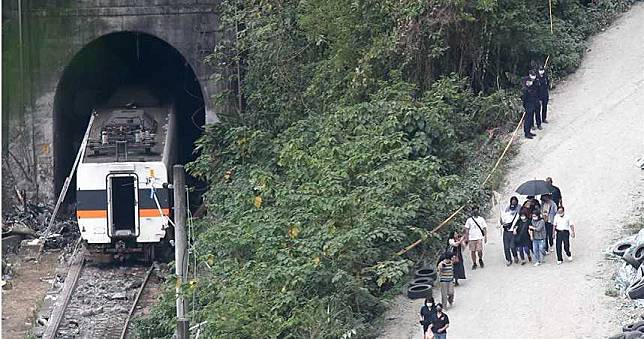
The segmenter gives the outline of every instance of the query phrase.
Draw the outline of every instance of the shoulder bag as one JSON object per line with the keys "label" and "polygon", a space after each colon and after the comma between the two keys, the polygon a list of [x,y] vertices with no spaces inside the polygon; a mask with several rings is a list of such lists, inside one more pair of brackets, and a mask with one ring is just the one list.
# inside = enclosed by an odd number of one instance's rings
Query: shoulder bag
{"label": "shoulder bag", "polygon": [[480,226],[476,221],[474,217],[471,217],[471,218],[477,226],[481,232],[484,237],[486,235],[486,231],[482,228]]}

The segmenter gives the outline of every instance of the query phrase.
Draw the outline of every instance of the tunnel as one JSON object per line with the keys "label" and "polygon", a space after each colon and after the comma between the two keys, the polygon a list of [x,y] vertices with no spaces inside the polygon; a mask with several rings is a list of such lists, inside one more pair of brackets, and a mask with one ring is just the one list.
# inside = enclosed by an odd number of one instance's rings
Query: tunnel
{"label": "tunnel", "polygon": [[[194,143],[201,134],[205,119],[204,100],[199,82],[192,68],[179,51],[164,41],[152,35],[139,32],[119,32],[102,36],[89,43],[77,53],[66,67],[56,89],[53,117],[54,129],[53,149],[54,161],[54,187],[58,196],[66,178],[69,174],[86,130],[92,110],[113,99],[113,95],[124,88],[147,88],[154,97],[161,102],[174,101],[178,133],[178,147],[177,162],[184,164],[194,159]],[[65,202],[72,203],[75,199],[75,181],[72,180]]]}

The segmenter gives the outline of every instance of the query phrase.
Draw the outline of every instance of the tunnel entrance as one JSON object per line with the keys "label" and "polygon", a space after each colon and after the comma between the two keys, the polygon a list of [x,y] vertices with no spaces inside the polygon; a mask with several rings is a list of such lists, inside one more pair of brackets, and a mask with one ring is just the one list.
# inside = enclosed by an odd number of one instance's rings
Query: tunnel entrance
{"label": "tunnel entrance", "polygon": [[[91,42],[76,54],[64,71],[57,88],[54,103],[54,143],[53,147],[54,159],[54,185],[57,196],[71,168],[83,137],[93,109],[114,100],[115,93],[122,93],[124,88],[147,88],[156,101],[163,104],[173,103],[175,107],[178,139],[177,162],[184,164],[194,159],[193,148],[194,142],[200,136],[205,120],[204,100],[199,82],[193,70],[181,54],[173,47],[164,41],[151,35],[138,32],[119,32],[103,36]],[[75,181],[71,182],[66,201],[70,203],[75,201]]]}

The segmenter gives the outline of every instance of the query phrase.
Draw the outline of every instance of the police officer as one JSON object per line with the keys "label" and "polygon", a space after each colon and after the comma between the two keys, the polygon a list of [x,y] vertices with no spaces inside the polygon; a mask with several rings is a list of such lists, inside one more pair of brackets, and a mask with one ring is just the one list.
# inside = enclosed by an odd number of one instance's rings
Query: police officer
{"label": "police officer", "polygon": [[[535,135],[530,131],[533,126],[535,115],[537,111],[539,104],[538,91],[538,87],[536,79],[536,74],[531,74],[531,75],[523,79],[523,94],[522,96],[523,106],[526,112],[524,120],[524,136],[529,139],[532,139]],[[538,123],[539,128],[540,126],[541,122],[539,118]],[[531,73],[535,73],[532,70]]]}
{"label": "police officer", "polygon": [[539,68],[537,78],[539,82],[538,93],[541,109],[541,114],[540,118],[543,123],[548,123],[547,118],[547,107],[549,99],[549,87],[550,83],[548,77],[543,66]]}
{"label": "police officer", "polygon": [[528,78],[533,81],[533,86],[536,90],[537,96],[534,119],[531,129],[534,130],[535,128],[540,130],[542,129],[541,124],[540,105],[539,94],[541,90],[540,88],[540,84],[539,80],[537,76],[537,71],[532,68],[529,72]]}

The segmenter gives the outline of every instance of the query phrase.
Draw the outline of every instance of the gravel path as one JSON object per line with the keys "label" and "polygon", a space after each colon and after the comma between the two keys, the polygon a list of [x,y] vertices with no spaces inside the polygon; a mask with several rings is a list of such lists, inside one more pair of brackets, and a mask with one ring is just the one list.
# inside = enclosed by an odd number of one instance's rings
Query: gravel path
{"label": "gravel path", "polygon": [[[621,327],[615,320],[614,300],[603,295],[612,267],[603,260],[603,251],[620,233],[622,222],[636,206],[635,196],[644,188],[644,172],[634,165],[636,159],[644,155],[644,3],[639,3],[603,33],[594,38],[589,51],[579,70],[552,92],[549,110],[549,124],[531,141],[521,141],[519,154],[513,161],[501,191],[502,203],[506,203],[514,188],[526,180],[551,176],[562,191],[564,203],[577,228],[577,238],[572,241],[573,262],[557,266],[554,254],[547,256],[545,265],[539,267],[514,265],[505,268],[500,233],[496,228],[499,213],[495,209],[488,220],[491,227],[490,240],[486,247],[485,270],[468,271],[472,259],[465,258],[468,280],[456,290],[456,304],[447,312],[452,323],[448,331],[450,338],[603,338]],[[394,301],[386,320],[383,338],[422,338],[417,315],[421,302],[400,297]]]}

